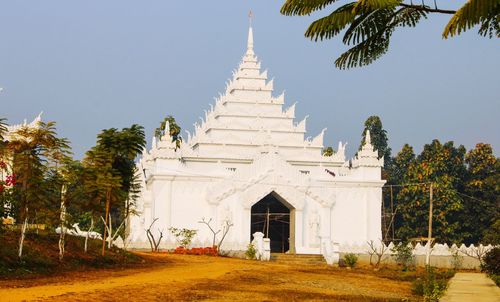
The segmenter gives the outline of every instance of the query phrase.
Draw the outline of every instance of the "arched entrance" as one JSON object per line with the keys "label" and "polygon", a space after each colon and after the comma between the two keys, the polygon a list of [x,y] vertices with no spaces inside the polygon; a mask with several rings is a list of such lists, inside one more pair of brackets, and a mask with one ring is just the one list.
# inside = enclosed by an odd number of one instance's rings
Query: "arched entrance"
{"label": "arched entrance", "polygon": [[271,248],[271,252],[285,253],[286,251],[294,252],[294,208],[279,195],[273,191],[267,195],[251,207],[251,234],[258,232],[262,232],[266,238],[270,238]]}

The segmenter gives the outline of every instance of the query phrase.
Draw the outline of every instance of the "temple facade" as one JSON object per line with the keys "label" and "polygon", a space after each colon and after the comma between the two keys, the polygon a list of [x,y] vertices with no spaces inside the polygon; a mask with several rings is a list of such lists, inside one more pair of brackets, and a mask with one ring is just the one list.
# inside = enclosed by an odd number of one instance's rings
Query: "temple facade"
{"label": "temple facade", "polygon": [[149,248],[146,232],[156,218],[151,230],[156,234],[162,230],[164,237],[161,247],[172,248],[178,245],[168,229],[172,227],[198,230],[192,246],[211,246],[213,234],[200,220],[209,221],[219,238],[228,226],[230,228],[220,249],[231,251],[245,251],[255,232],[261,232],[271,241],[271,251],[307,254],[320,254],[324,248],[332,243],[363,242],[381,239],[381,211],[382,191],[381,168],[384,160],[379,158],[370,141],[370,134],[366,132],[366,143],[354,159],[346,160],[345,145],[340,142],[332,157],[323,155],[325,129],[313,138],[305,138],[307,117],[296,122],[295,104],[286,107],[284,94],[274,96],[273,91],[273,80],[268,80],[267,71],[261,71],[261,64],[254,52],[253,30],[250,26],[246,51],[239,66],[226,86],[224,93],[220,95],[194,126],[194,133],[188,133],[178,149],[168,133],[160,139],[153,139],[152,148],[144,153],[138,164],[142,186],[141,192],[136,204],[137,215],[130,217],[128,242],[132,248]]}

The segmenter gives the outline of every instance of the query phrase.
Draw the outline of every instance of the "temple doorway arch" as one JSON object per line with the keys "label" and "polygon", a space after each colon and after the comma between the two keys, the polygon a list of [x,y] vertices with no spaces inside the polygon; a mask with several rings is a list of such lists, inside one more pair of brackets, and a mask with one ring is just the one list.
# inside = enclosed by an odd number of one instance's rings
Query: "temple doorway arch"
{"label": "temple doorway arch", "polygon": [[295,252],[295,211],[294,207],[278,194],[276,192],[272,191],[251,207],[251,224],[250,228],[251,232],[250,237],[256,232],[263,232],[265,238],[270,238],[271,252],[282,253],[288,252],[293,253]]}

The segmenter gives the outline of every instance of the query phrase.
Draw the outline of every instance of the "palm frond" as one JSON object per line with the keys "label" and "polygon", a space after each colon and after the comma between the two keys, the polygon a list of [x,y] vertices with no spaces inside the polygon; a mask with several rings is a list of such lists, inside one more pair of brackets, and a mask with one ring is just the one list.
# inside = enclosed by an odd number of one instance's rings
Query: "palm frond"
{"label": "palm frond", "polygon": [[422,18],[426,18],[427,13],[412,7],[403,7],[395,11],[395,7],[387,8],[375,10],[358,16],[348,29],[344,35],[343,42],[348,45],[356,45],[344,53],[335,61],[336,66],[341,69],[345,69],[364,66],[370,64],[387,52],[390,42],[390,38],[396,27],[405,26],[414,27]]}
{"label": "palm frond", "polygon": [[483,36],[489,34],[491,38],[494,32],[496,32],[496,36],[500,37],[499,23],[500,5],[500,0],[468,0],[452,17],[446,26],[443,33],[443,38],[453,37],[477,25],[481,25],[479,32]]}
{"label": "palm frond", "polygon": [[404,7],[400,9],[399,9],[395,15],[393,21],[397,27],[415,27],[418,22],[423,18],[423,19],[427,19],[427,12],[424,11],[417,8],[411,7]]}
{"label": "palm frond", "polygon": [[356,2],[352,2],[340,7],[329,15],[313,22],[308,28],[305,34],[305,36],[315,41],[326,39],[330,39],[342,31],[346,26],[354,21],[356,15],[353,10],[353,8]]}
{"label": "palm frond", "polygon": [[374,61],[380,57],[387,52],[389,45],[390,40],[389,40],[392,30],[384,30],[379,32],[357,45],[353,47],[341,55],[335,62],[336,67],[340,69],[348,69],[354,67],[359,67],[371,64]]}
{"label": "palm frond", "polygon": [[484,21],[483,20],[478,33],[483,36],[489,36],[490,39],[491,37],[495,36],[500,39],[500,15],[498,12],[497,15],[493,17],[489,18],[486,18]]}
{"label": "palm frond", "polygon": [[297,15],[308,15],[315,11],[320,10],[333,3],[337,0],[287,0],[283,5],[280,10],[281,14],[288,16]]}
{"label": "palm frond", "polygon": [[392,19],[393,9],[378,9],[361,15],[356,18],[351,24],[344,35],[343,42],[345,45],[358,44],[364,41],[384,29],[391,20]]}
{"label": "palm frond", "polygon": [[393,9],[400,4],[401,4],[402,0],[358,0],[354,8],[354,9],[357,14],[366,13],[373,12],[371,11],[382,9]]}

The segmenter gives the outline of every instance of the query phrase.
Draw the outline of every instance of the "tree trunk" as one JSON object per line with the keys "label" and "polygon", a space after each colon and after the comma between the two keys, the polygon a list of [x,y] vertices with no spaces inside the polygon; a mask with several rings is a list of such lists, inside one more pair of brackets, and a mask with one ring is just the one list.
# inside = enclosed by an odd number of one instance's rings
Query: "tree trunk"
{"label": "tree trunk", "polygon": [[[23,176],[22,189],[22,193],[24,204],[24,220],[21,232],[19,243],[18,252],[18,257],[20,261],[22,259],[23,247],[26,232],[28,221],[28,201],[27,194],[28,184],[27,182],[28,180],[26,176],[24,178]],[[27,176],[29,176],[30,174],[30,167],[29,163],[26,164],[26,168]]]}
{"label": "tree trunk", "polygon": [[93,216],[91,216],[91,223],[90,227],[87,232],[85,240],[84,251],[86,253],[87,253],[88,247],[88,241],[90,232],[93,230],[94,224]]}
{"label": "tree trunk", "polygon": [[112,245],[113,238],[112,221],[111,215],[109,213],[109,220],[108,237],[108,249],[111,249]]}
{"label": "tree trunk", "polygon": [[28,219],[27,214],[28,208],[25,209],[26,216],[24,220],[23,225],[21,230],[21,234],[19,242],[18,253],[18,257],[20,261],[22,259],[23,245],[26,231],[28,222]]}
{"label": "tree trunk", "polygon": [[105,254],[105,245],[106,239],[107,227],[109,214],[110,202],[111,196],[111,192],[109,189],[108,192],[106,194],[106,200],[105,215],[105,219],[104,232],[102,240],[102,256],[106,255]]}
{"label": "tree trunk", "polygon": [[66,216],[66,185],[63,184],[61,191],[60,220],[61,225],[61,229],[58,246],[59,244],[59,261],[62,261],[65,251],[65,236],[66,230],[65,226]]}

